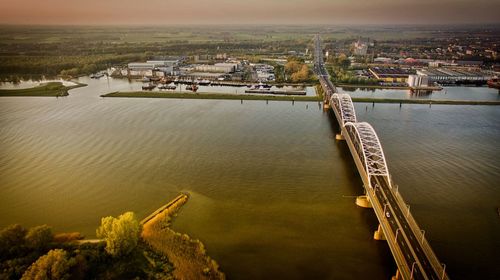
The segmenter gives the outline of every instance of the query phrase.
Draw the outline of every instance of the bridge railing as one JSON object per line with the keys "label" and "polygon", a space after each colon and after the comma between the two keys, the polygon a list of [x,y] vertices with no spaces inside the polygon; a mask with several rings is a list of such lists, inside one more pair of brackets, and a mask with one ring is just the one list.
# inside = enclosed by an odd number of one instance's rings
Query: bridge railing
{"label": "bridge railing", "polygon": [[[393,233],[391,229],[386,217],[383,209],[384,207],[379,201],[376,196],[373,188],[365,187],[366,191],[375,213],[379,221],[384,234],[390,249],[392,253],[399,270],[403,277],[403,279],[410,279],[411,271],[411,267],[407,264],[403,253],[399,245],[395,241],[396,237],[394,231]],[[367,186],[370,184],[368,176],[364,171],[364,164],[359,156],[354,156],[353,153],[353,158],[361,176],[364,185]],[[346,131],[345,136],[346,143],[347,143],[351,152],[354,151],[357,153],[357,149],[350,135],[344,127],[342,129]]]}
{"label": "bridge railing", "polygon": [[399,272],[401,273],[404,279],[411,279],[411,267],[407,263],[403,253],[400,247],[396,241],[396,235],[391,229],[385,215],[383,208],[384,208],[376,197],[374,188],[370,190],[367,190],[367,195],[368,195],[375,213],[378,218],[380,226],[381,226],[386,239],[389,246],[393,254],[393,256],[397,264]]}
{"label": "bridge railing", "polygon": [[439,275],[440,279],[449,279],[445,272],[445,268],[441,262],[440,262],[427,239],[425,236],[425,232],[421,229],[410,211],[409,205],[405,202],[399,191],[399,187],[393,182],[392,178],[389,178],[392,187],[391,191],[392,191],[400,208],[406,210],[406,219],[409,224],[411,229],[416,236],[421,238],[420,243],[423,250],[432,265]]}

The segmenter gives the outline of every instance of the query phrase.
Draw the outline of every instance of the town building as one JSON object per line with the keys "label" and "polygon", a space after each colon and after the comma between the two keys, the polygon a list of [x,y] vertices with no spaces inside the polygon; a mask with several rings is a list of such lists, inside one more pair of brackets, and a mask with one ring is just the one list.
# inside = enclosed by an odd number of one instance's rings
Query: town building
{"label": "town building", "polygon": [[366,56],[368,49],[368,42],[367,42],[363,40],[359,39],[358,41],[354,43],[354,55]]}

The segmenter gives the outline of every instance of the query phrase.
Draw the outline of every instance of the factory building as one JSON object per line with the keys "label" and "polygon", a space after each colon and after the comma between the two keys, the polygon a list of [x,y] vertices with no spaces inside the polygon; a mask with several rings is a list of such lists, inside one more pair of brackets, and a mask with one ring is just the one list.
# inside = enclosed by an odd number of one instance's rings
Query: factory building
{"label": "factory building", "polygon": [[480,84],[485,83],[492,78],[492,74],[479,70],[470,70],[460,69],[438,68],[433,68],[431,69],[425,69],[417,70],[417,75],[423,75],[428,76],[429,82],[445,83],[475,83]]}
{"label": "factory building", "polygon": [[428,76],[426,75],[409,75],[408,78],[408,82],[407,82],[409,87],[427,87],[429,83]]}
{"label": "factory building", "polygon": [[236,63],[217,63],[213,65],[199,65],[195,66],[195,71],[205,72],[224,73],[231,73],[235,72],[238,68],[238,64]]}
{"label": "factory building", "polygon": [[134,77],[145,76],[149,77],[154,76],[164,76],[165,74],[170,75],[173,70],[173,66],[166,66],[164,62],[153,61],[149,61],[145,63],[129,63],[127,69],[127,75]]}
{"label": "factory building", "polygon": [[369,71],[374,78],[382,81],[388,83],[406,83],[410,74],[412,74],[409,70],[398,68],[391,67],[389,68],[383,68],[376,67],[372,68],[369,68]]}

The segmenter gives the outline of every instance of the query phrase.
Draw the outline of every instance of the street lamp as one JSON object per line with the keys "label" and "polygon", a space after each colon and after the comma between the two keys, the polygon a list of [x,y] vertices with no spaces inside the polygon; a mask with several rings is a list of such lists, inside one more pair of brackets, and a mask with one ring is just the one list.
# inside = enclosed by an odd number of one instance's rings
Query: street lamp
{"label": "street lamp", "polygon": [[446,264],[442,263],[443,269],[441,279],[444,279],[445,275]]}
{"label": "street lamp", "polygon": [[413,262],[411,270],[410,279],[410,280],[413,279],[414,270],[416,263],[417,262]]}
{"label": "street lamp", "polygon": [[397,240],[398,232],[400,231],[399,227],[396,231],[395,236],[394,242],[397,244]]}
{"label": "street lamp", "polygon": [[410,206],[411,205],[407,204],[407,213],[406,217],[408,218],[408,217],[410,213]]}
{"label": "street lamp", "polygon": [[421,244],[423,244],[425,235],[425,230],[421,230],[422,233]]}

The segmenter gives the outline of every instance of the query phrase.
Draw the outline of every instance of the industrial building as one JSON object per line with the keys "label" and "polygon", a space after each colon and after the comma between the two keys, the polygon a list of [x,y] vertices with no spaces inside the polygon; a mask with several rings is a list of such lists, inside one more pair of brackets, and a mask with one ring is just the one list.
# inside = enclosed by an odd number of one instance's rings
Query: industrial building
{"label": "industrial building", "polygon": [[134,77],[139,76],[165,76],[166,74],[170,75],[173,70],[173,66],[166,66],[162,63],[151,62],[147,62],[145,63],[129,63],[127,69],[127,75],[130,76]]}
{"label": "industrial building", "polygon": [[417,70],[417,75],[424,75],[428,77],[429,82],[435,82],[444,84],[465,83],[475,83],[479,84],[486,83],[488,80],[492,79],[493,75],[487,72],[479,70],[456,69],[444,68],[431,68],[425,69]]}
{"label": "industrial building", "polygon": [[180,65],[181,59],[177,58],[154,58],[156,59],[149,60],[145,62],[141,62],[129,63],[127,69],[127,76],[137,77],[140,76],[149,76],[147,77],[156,76],[161,76],[170,75],[174,74],[174,68]]}
{"label": "industrial building", "polygon": [[429,83],[428,76],[426,75],[409,75],[408,78],[408,82],[407,82],[409,87],[414,87],[412,88],[421,87],[427,87]]}
{"label": "industrial building", "polygon": [[238,68],[238,64],[236,63],[217,63],[213,65],[209,65],[203,64],[205,65],[199,65],[195,66],[195,71],[205,72],[224,73],[231,73],[235,72]]}
{"label": "industrial building", "polygon": [[369,68],[369,71],[374,78],[382,81],[388,83],[406,83],[408,79],[408,76],[413,73],[408,70],[400,68],[396,68],[392,67],[386,68],[372,67],[374,68]]}

